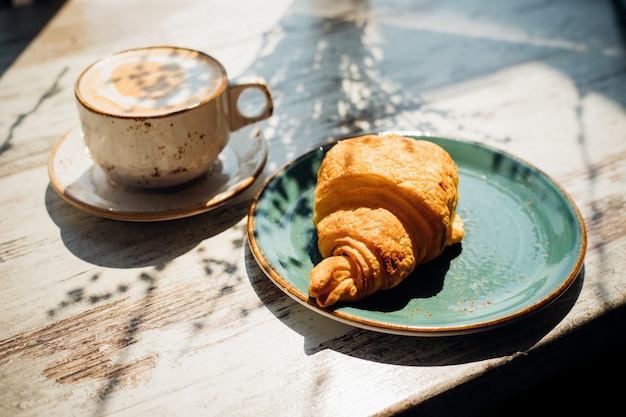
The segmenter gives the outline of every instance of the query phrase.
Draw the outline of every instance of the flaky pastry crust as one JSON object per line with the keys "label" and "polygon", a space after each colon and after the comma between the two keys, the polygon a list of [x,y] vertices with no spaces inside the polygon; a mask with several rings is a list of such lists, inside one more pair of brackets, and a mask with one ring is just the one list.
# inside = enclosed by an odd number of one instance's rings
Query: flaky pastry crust
{"label": "flaky pastry crust", "polygon": [[370,135],[342,140],[327,152],[319,169],[314,198],[314,213],[313,222],[318,232],[318,247],[323,260],[311,270],[309,293],[320,306],[329,306],[341,301],[357,301],[378,291],[396,286],[412,272],[417,264],[428,262],[440,255],[447,246],[461,241],[464,235],[463,221],[455,212],[459,196],[457,166],[448,153],[438,145],[425,140],[417,140],[394,134],[384,136]]}

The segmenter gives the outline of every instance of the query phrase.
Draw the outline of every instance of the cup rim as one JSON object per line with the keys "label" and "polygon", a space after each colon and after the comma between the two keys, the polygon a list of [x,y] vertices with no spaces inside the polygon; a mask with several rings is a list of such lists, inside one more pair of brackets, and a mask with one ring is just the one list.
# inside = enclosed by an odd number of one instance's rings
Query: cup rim
{"label": "cup rim", "polygon": [[[204,52],[191,48],[168,45],[152,45],[154,46],[137,47],[127,49],[112,53],[93,62],[81,71],[74,84],[74,94],[79,104],[88,110],[101,115],[114,117],[122,119],[141,119],[148,118],[152,119],[172,116],[203,105],[213,100],[221,94],[226,88],[228,84],[228,78],[227,73],[222,63],[214,57]],[[220,69],[222,82],[220,86],[211,94],[196,103],[190,104],[182,108],[159,114],[135,115],[127,115],[103,110],[87,102],[79,90],[79,84],[86,73],[95,66],[113,57],[143,50],[150,50],[152,49],[166,49],[186,51],[198,54],[213,62]]]}

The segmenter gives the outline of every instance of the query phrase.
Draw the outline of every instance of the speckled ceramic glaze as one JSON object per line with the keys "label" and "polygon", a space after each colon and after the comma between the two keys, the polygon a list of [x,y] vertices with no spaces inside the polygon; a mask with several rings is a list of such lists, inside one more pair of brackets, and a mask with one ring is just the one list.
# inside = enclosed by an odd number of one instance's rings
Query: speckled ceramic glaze
{"label": "speckled ceramic glaze", "polygon": [[267,159],[267,144],[259,129],[253,126],[248,126],[232,134],[231,140],[210,171],[190,183],[170,189],[156,190],[144,190],[119,186],[108,181],[102,169],[92,161],[80,136],[80,128],[75,128],[62,137],[54,148],[49,160],[48,168],[52,188],[66,201],[84,211],[98,216],[121,220],[138,221],[168,220],[185,217],[209,211],[224,204],[250,186],[261,173]]}
{"label": "speckled ceramic glaze", "polygon": [[562,188],[539,170],[512,156],[477,143],[413,133],[402,133],[407,136],[433,141],[448,151],[457,163],[460,177],[460,197],[458,211],[464,220],[466,233],[462,243],[448,248],[441,256],[429,264],[421,265],[396,288],[378,293],[357,303],[339,305],[332,308],[321,308],[308,298],[309,272],[320,261],[315,230],[311,221],[316,174],[324,155],[332,145],[309,152],[284,167],[269,179],[257,195],[249,213],[248,232],[252,253],[268,277],[287,294],[313,310],[337,320],[368,329],[398,334],[439,336],[475,332],[506,323],[544,306],[558,297],[572,284],[581,269],[586,248],[586,233],[583,220],[575,204]]}
{"label": "speckled ceramic glaze", "polygon": [[[198,51],[168,45],[126,50],[110,55],[88,66],[76,80],[75,93],[83,138],[93,161],[101,167],[109,180],[121,185],[148,188],[172,187],[190,181],[205,173],[214,163],[229,141],[230,134],[244,126],[271,117],[273,106],[270,90],[262,79],[251,79],[245,82],[230,82],[223,66],[215,58]],[[262,92],[266,103],[258,115],[246,116],[239,110],[238,101],[243,91],[252,88]]]}

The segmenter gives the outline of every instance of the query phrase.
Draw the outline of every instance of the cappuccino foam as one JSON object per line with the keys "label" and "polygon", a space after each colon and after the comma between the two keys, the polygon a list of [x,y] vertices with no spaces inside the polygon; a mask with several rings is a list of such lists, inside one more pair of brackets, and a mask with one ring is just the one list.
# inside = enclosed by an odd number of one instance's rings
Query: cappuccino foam
{"label": "cappuccino foam", "polygon": [[209,99],[227,83],[226,75],[220,64],[203,54],[186,49],[170,47],[151,48],[132,50],[113,55],[89,67],[79,78],[76,89],[77,96],[86,105],[99,112],[123,116],[153,116],[171,113],[184,109]]}

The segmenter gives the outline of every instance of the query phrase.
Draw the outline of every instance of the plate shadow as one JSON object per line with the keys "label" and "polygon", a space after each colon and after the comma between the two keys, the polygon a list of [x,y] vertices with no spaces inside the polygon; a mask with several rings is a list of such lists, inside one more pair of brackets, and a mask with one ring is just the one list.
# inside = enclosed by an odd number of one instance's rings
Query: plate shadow
{"label": "plate shadow", "polygon": [[[555,327],[569,312],[579,296],[584,280],[584,266],[568,289],[555,300],[547,305],[520,318],[504,323],[499,326],[468,334],[443,336],[410,336],[396,335],[358,328],[334,320],[317,313],[297,302],[272,283],[257,263],[247,243],[245,250],[247,273],[252,286],[260,300],[281,322],[304,337],[304,350],[307,355],[313,355],[327,348],[349,356],[371,361],[408,366],[436,366],[460,364],[510,355],[527,350],[533,346]],[[437,291],[435,286],[429,290]],[[396,301],[386,306],[391,307]]]}

